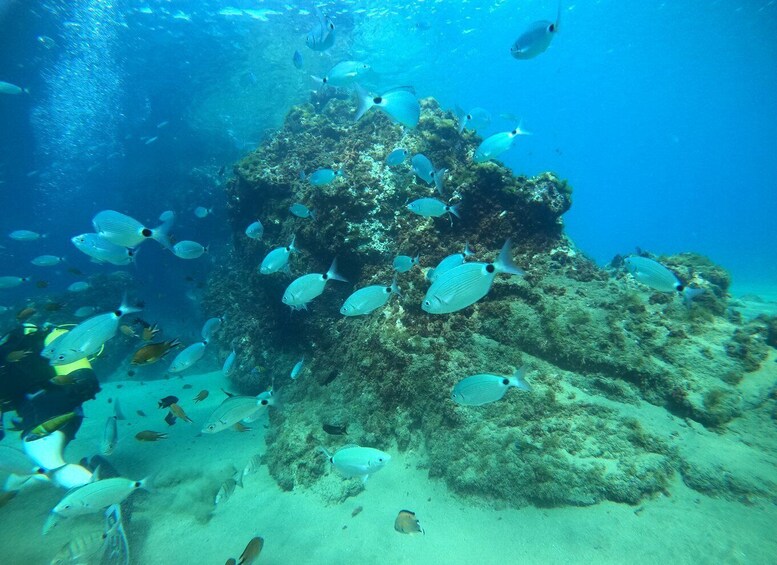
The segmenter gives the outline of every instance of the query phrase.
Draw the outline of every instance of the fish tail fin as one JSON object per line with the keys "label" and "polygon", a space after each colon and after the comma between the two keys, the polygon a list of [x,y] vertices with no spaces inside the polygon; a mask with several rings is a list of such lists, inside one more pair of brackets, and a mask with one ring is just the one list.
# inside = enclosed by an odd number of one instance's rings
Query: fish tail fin
{"label": "fish tail fin", "polygon": [[358,121],[375,105],[372,97],[358,84],[354,84],[354,89],[357,96],[357,112],[354,121]]}
{"label": "fish tail fin", "polygon": [[457,104],[455,107],[454,113],[458,121],[458,133],[461,134],[465,128],[466,122],[466,112]]}
{"label": "fish tail fin", "polygon": [[525,274],[523,270],[518,267],[512,260],[512,248],[511,239],[508,238],[502,248],[495,265],[497,272],[513,275],[517,275],[520,276]]}
{"label": "fish tail fin", "polygon": [[59,516],[52,511],[49,515],[42,529],[42,535],[46,535],[58,524],[59,520]]}
{"label": "fish tail fin", "polygon": [[399,288],[397,284],[397,275],[395,274],[392,281],[390,288],[391,288],[392,293],[396,294],[401,297],[402,295]]}
{"label": "fish tail fin", "polygon": [[525,380],[526,370],[525,366],[520,366],[514,373],[511,378],[514,386],[526,391],[532,391],[532,386]]}
{"label": "fish tail fin", "polygon": [[156,228],[152,230],[151,238],[159,243],[168,250],[172,248],[172,244],[169,237],[169,234],[174,222],[174,217],[171,217]]}
{"label": "fish tail fin", "polygon": [[329,269],[326,274],[329,279],[335,280],[347,283],[349,281],[337,272],[337,260],[335,257]]}
{"label": "fish tail fin", "polygon": [[297,250],[299,249],[295,247],[296,235],[295,233],[292,237],[291,241],[288,246],[291,253],[299,251]]}
{"label": "fish tail fin", "polygon": [[443,194],[444,180],[447,173],[448,169],[443,167],[435,171],[433,180],[436,188],[439,194],[441,195]]}
{"label": "fish tail fin", "polygon": [[700,288],[693,288],[685,287],[681,292],[681,293],[685,307],[691,307],[693,299],[704,293],[706,289]]}
{"label": "fish tail fin", "polygon": [[447,211],[454,216],[455,216],[460,219],[461,218],[460,213],[460,204],[456,204],[452,206],[449,206]]}
{"label": "fish tail fin", "polygon": [[121,303],[117,310],[121,316],[142,311],[142,308],[135,307],[128,304],[126,292],[123,296]]}
{"label": "fish tail fin", "polygon": [[474,255],[475,253],[473,249],[469,247],[468,241],[465,242],[465,247],[463,251],[463,255],[465,259],[470,256]]}
{"label": "fish tail fin", "polygon": [[148,492],[154,492],[153,481],[152,476],[148,476],[143,479],[135,482],[134,487],[136,489],[142,489]]}
{"label": "fish tail fin", "polygon": [[513,133],[514,136],[525,135],[533,135],[533,133],[529,131],[523,129],[524,124],[523,119],[521,119],[516,127],[514,128]]}

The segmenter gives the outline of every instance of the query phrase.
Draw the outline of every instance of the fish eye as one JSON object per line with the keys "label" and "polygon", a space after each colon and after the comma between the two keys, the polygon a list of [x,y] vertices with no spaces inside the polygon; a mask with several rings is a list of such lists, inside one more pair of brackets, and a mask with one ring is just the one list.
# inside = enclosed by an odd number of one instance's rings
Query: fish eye
{"label": "fish eye", "polygon": [[65,358],[65,356],[64,355],[60,355],[56,358],[58,358],[58,360],[64,360]]}
{"label": "fish eye", "polygon": [[152,230],[148,229],[150,228],[145,228],[141,231],[141,235],[142,235],[145,237],[150,237],[152,234]]}
{"label": "fish eye", "polygon": [[510,379],[505,378],[501,380],[503,385],[508,385],[510,381],[508,380]]}
{"label": "fish eye", "polygon": [[489,273],[493,273],[495,270],[495,266],[492,264],[488,264],[486,267],[486,272]]}
{"label": "fish eye", "polygon": [[553,23],[551,23],[548,28],[548,31],[552,33],[553,32],[555,32],[555,24]]}
{"label": "fish eye", "polygon": [[382,97],[378,96],[373,99],[373,103],[377,105],[382,103]]}
{"label": "fish eye", "polygon": [[392,292],[392,288],[390,287],[386,287],[386,291],[387,293],[391,293]]}
{"label": "fish eye", "polygon": [[265,399],[262,399],[261,402],[262,405],[267,405],[268,403],[269,402]]}
{"label": "fish eye", "polygon": [[430,307],[431,305],[431,301],[429,300],[425,300],[424,303],[425,306]]}

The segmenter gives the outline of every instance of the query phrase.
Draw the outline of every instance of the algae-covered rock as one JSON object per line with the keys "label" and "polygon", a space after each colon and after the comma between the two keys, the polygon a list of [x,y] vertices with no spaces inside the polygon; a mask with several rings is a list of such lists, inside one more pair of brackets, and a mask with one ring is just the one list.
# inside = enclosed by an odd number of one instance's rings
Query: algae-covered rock
{"label": "algae-covered rock", "polygon": [[[506,505],[584,505],[606,500],[634,503],[667,490],[676,471],[697,468],[679,453],[660,429],[623,414],[617,407],[653,404],[669,418],[689,418],[719,430],[743,413],[738,388],[762,358],[760,334],[726,316],[729,279],[725,270],[700,255],[686,254],[659,258],[686,284],[706,290],[688,307],[677,294],[656,292],[635,281],[617,262],[604,270],[580,253],[563,232],[562,216],[571,206],[571,187],[549,172],[532,178],[517,176],[498,162],[475,164],[471,159],[480,138],[469,130],[459,135],[455,118],[432,100],[423,100],[419,127],[408,131],[377,111],[353,123],[354,104],[337,99],[293,108],[282,127],[235,167],[235,177],[228,186],[229,212],[234,231],[234,252],[209,283],[207,306],[226,315],[222,339],[239,341],[247,359],[231,376],[237,388],[254,393],[273,384],[281,402],[272,414],[265,460],[282,489],[311,488],[333,503],[362,490],[358,479],[343,479],[330,471],[321,450],[356,444],[423,455],[431,477],[440,477],[455,491]],[[430,315],[419,308],[429,283],[423,272],[451,253],[461,252],[466,241],[477,253],[467,260],[493,261],[506,238],[512,238],[514,261],[526,271],[523,277],[498,276],[486,298],[453,314]],[[504,400],[482,407],[459,406],[450,399],[451,386],[468,375],[486,372],[507,376],[526,363],[532,392],[509,390]],[[398,254],[419,255],[421,265],[397,276],[402,295],[368,316],[342,317],[338,311],[353,289],[372,284],[388,285],[393,277],[392,260]],[[324,273],[335,256],[350,284],[332,282],[303,312],[291,312],[280,300],[286,286],[301,273]],[[408,162],[389,168],[384,159],[397,146],[429,157],[436,168],[448,168],[443,196],[414,175]],[[421,197],[437,197],[459,206],[461,218],[422,218],[407,211],[406,202]],[[294,235],[298,253],[291,254],[291,274],[259,275],[256,267],[271,248],[288,245]],[[343,176],[324,186],[312,186],[305,176],[318,168],[342,169]],[[246,226],[258,218],[265,224],[264,240],[257,242],[242,235]],[[287,208],[299,201],[315,211],[316,220],[295,218]],[[307,372],[293,382],[288,371],[304,353]],[[348,436],[332,435],[321,425],[333,423]]]}

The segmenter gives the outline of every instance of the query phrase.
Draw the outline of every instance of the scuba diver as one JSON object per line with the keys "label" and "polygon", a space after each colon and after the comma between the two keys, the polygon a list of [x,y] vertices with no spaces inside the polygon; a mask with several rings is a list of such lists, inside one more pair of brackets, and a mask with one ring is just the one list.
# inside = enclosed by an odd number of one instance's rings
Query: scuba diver
{"label": "scuba diver", "polygon": [[64,448],[75,436],[83,420],[82,403],[95,397],[101,388],[87,358],[62,366],[51,366],[49,360],[39,355],[44,348],[68,330],[56,327],[39,328],[31,324],[23,324],[0,339],[0,441],[5,437],[4,416],[6,412],[15,411],[17,416],[13,422],[21,433],[25,453],[38,465],[48,471],[65,465],[62,455]]}

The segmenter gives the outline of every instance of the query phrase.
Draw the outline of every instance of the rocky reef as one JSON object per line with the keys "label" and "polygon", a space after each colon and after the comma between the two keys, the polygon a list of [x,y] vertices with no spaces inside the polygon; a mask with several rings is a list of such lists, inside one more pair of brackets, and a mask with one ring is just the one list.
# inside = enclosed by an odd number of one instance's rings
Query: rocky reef
{"label": "rocky reef", "polygon": [[[457,492],[503,505],[584,505],[609,500],[635,504],[646,497],[669,493],[677,476],[699,491],[740,499],[776,496],[777,486],[767,472],[731,466],[700,448],[706,438],[719,436],[745,416],[775,411],[774,380],[754,379],[768,353],[775,326],[764,319],[745,322],[728,305],[729,274],[703,256],[688,254],[660,258],[683,282],[707,291],[688,308],[677,295],[655,292],[633,280],[618,257],[604,270],[585,257],[564,234],[562,216],[571,207],[571,186],[549,172],[532,178],[516,176],[500,163],[473,164],[472,155],[481,138],[469,130],[459,134],[455,117],[430,99],[423,100],[420,124],[410,131],[375,111],[355,124],[353,101],[334,99],[323,105],[301,105],[291,110],[283,126],[236,166],[227,193],[235,250],[209,282],[206,308],[226,314],[223,343],[236,342],[242,358],[232,377],[236,388],[255,394],[273,384],[282,402],[272,413],[265,460],[282,489],[312,488],[336,502],[364,488],[358,480],[345,480],[332,473],[317,448],[356,443],[406,453]],[[397,275],[402,295],[369,316],[347,318],[338,309],[353,289],[392,281],[394,256],[420,254],[424,269],[470,244],[477,260],[492,260],[507,237],[512,238],[515,262],[527,272],[523,277],[498,276],[487,298],[454,314],[430,315],[419,308],[428,285],[421,267]],[[404,207],[409,200],[435,195],[435,189],[415,176],[408,163],[390,168],[384,159],[396,146],[427,155],[437,168],[447,167],[444,199],[459,206],[461,218],[419,218]],[[462,407],[450,401],[451,387],[465,376],[485,372],[508,375],[525,365],[532,392],[510,390],[503,400],[483,407]],[[302,273],[325,272],[334,256],[351,284],[331,282],[306,312],[291,312],[280,300],[286,285]],[[256,268],[271,248],[287,245],[294,235],[300,252],[291,257],[292,274],[259,275]],[[322,167],[341,168],[345,174],[326,186],[313,186],[301,175]],[[265,226],[264,239],[258,242],[244,236],[245,227],[258,218]],[[298,201],[315,211],[315,220],[294,217],[287,208]],[[289,370],[304,354],[307,368],[297,380],[289,379]],[[329,435],[321,424],[347,427],[347,435]]]}

